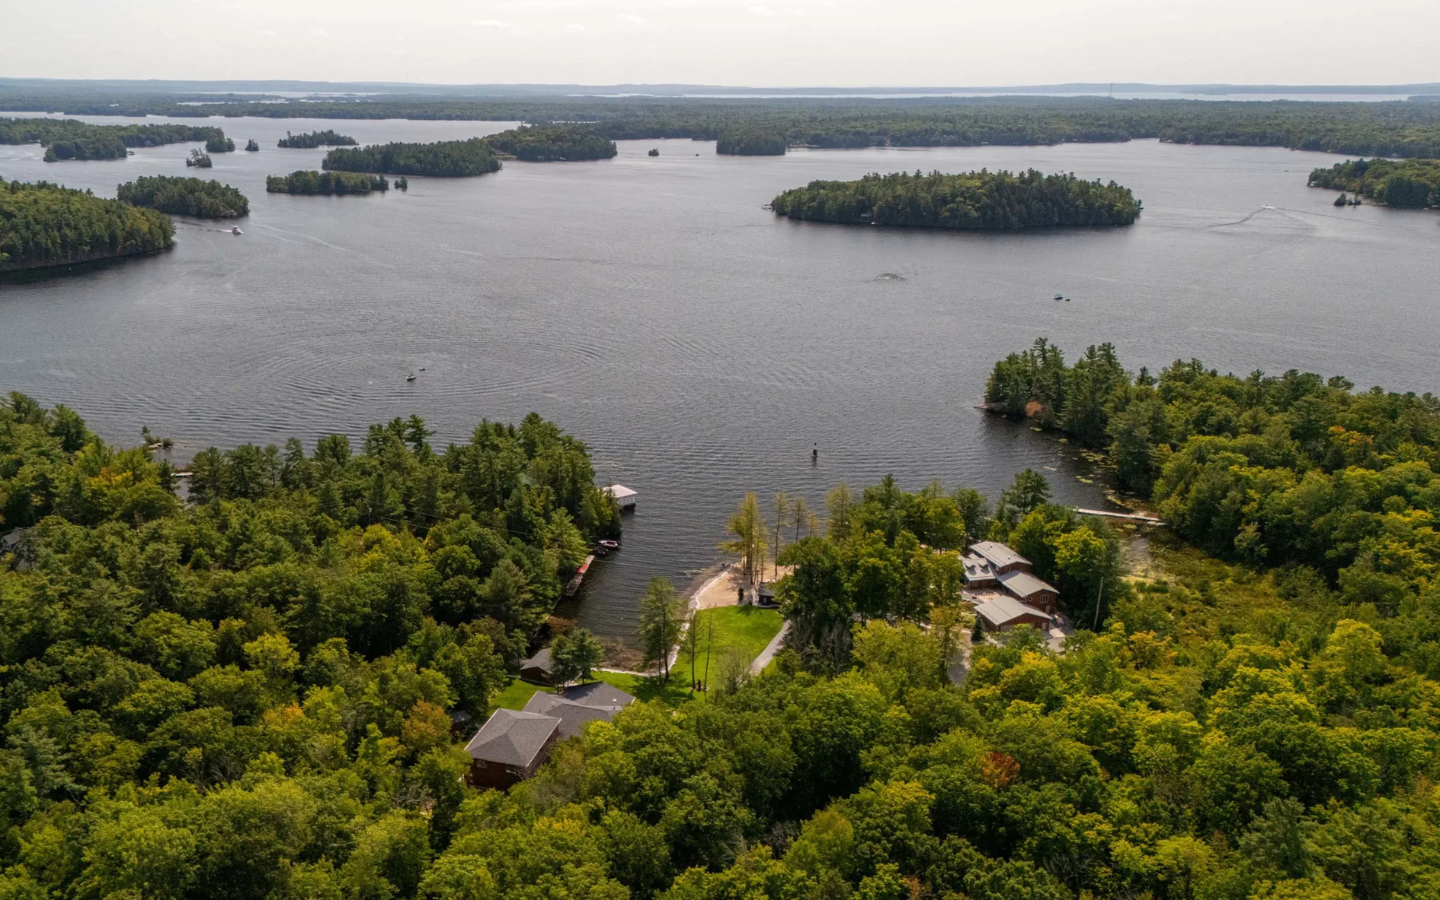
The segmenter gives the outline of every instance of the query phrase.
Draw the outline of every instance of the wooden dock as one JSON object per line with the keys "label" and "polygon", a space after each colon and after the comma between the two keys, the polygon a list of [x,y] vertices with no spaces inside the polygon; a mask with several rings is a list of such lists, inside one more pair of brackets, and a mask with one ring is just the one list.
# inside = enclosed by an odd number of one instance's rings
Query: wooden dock
{"label": "wooden dock", "polygon": [[1155,517],[1141,514],[1117,512],[1091,509],[1075,508],[1075,512],[1081,514],[1132,521],[1143,524],[1154,525],[1164,525],[1163,520]]}
{"label": "wooden dock", "polygon": [[590,567],[596,558],[594,554],[589,554],[574,575],[564,588],[563,595],[566,598],[571,598],[577,593],[581,586],[584,577],[587,573]]}

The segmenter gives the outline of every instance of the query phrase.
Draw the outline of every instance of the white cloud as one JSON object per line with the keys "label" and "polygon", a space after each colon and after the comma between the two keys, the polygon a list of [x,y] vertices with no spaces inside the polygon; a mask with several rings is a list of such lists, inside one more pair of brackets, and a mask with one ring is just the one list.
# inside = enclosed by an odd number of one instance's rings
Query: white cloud
{"label": "white cloud", "polygon": [[646,17],[634,14],[620,14],[620,18],[621,18],[634,24],[641,25],[648,24],[648,20]]}
{"label": "white cloud", "polygon": [[470,25],[480,27],[500,29],[506,29],[510,28],[509,23],[501,20],[493,19],[473,20]]}
{"label": "white cloud", "polygon": [[570,31],[586,31],[586,26],[576,23],[572,23],[568,25],[567,24],[566,29]]}
{"label": "white cloud", "polygon": [[760,5],[750,5],[746,7],[750,12],[760,16],[773,18],[778,15],[775,10],[769,7]]}

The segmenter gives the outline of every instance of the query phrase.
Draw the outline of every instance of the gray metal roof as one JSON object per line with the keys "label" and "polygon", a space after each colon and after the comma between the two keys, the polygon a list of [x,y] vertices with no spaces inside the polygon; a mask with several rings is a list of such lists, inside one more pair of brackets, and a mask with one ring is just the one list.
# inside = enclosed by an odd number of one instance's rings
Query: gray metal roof
{"label": "gray metal roof", "polygon": [[997,627],[1001,627],[1027,615],[1035,616],[1048,621],[1052,618],[1043,611],[1022,603],[1014,598],[1003,596],[995,596],[976,606],[976,612],[990,624]]}
{"label": "gray metal roof", "polygon": [[527,767],[533,762],[562,722],[557,717],[501,708],[496,710],[466,746],[466,750],[472,758],[518,767]]}
{"label": "gray metal roof", "polygon": [[1019,571],[1001,574],[998,579],[1006,590],[1023,599],[1042,591],[1058,593],[1057,589],[1027,572]]}
{"label": "gray metal roof", "polygon": [[635,697],[605,682],[597,681],[581,685],[575,685],[562,690],[561,695],[567,699],[585,705],[619,710],[635,702]]}
{"label": "gray metal roof", "polygon": [[1004,544],[991,541],[983,541],[970,546],[969,552],[976,554],[989,562],[997,568],[1018,563],[1030,565],[1030,561],[1026,559]]}

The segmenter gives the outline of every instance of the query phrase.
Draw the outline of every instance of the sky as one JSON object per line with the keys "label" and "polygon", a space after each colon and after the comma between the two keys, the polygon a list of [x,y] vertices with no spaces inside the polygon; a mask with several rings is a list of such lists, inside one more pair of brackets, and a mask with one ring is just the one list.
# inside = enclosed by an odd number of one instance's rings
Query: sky
{"label": "sky", "polygon": [[0,0],[0,76],[70,78],[273,79],[450,83],[678,83],[759,86],[987,86],[1082,82],[1282,84],[1380,84],[1440,81],[1440,0],[1384,0],[1361,5],[1346,0],[1043,0],[479,0]]}

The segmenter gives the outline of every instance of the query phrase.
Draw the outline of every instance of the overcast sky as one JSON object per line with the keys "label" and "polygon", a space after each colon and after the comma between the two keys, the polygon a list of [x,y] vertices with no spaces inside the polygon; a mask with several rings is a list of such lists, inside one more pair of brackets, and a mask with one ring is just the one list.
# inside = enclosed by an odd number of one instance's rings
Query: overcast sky
{"label": "overcast sky", "polygon": [[1388,0],[1360,5],[1348,0],[990,0],[445,0],[0,0],[0,75],[13,77],[376,80],[457,83],[514,82],[580,83],[669,82],[765,86],[1000,85],[1087,81],[1370,84],[1440,81],[1440,0]]}

